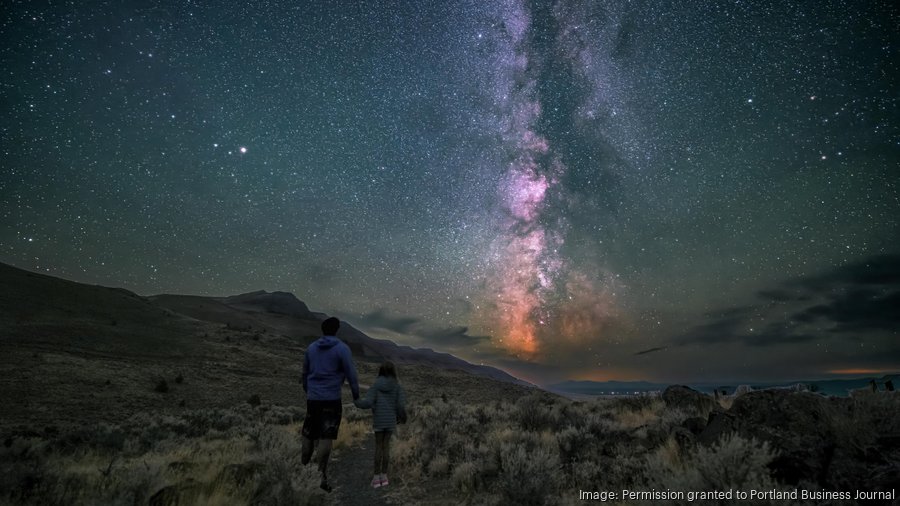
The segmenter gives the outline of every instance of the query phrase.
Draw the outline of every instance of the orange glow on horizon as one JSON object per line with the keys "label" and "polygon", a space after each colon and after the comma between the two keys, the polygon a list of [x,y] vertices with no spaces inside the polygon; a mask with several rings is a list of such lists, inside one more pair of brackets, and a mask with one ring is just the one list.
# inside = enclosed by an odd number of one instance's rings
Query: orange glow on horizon
{"label": "orange glow on horizon", "polygon": [[594,381],[598,382],[613,381],[649,381],[646,376],[642,376],[630,371],[619,369],[605,369],[605,370],[576,375],[571,378],[572,380],[581,381]]}
{"label": "orange glow on horizon", "polygon": [[884,369],[862,368],[835,369],[826,371],[827,373],[832,374],[852,375],[875,374],[884,374],[897,373],[900,367],[892,369]]}

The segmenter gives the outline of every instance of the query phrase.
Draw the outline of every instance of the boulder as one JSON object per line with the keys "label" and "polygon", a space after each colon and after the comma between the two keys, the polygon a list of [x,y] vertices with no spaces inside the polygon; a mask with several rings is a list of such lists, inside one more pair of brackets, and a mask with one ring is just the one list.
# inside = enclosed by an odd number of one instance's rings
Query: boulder
{"label": "boulder", "polygon": [[161,488],[150,497],[148,502],[149,506],[177,506],[194,502],[190,499],[194,497],[199,489],[198,485],[193,479],[189,479],[183,482]]}
{"label": "boulder", "polygon": [[762,390],[748,393],[736,398],[730,410],[722,413],[711,412],[707,425],[698,437],[701,444],[711,445],[730,432],[736,432],[744,438],[768,442],[778,455],[770,465],[774,477],[783,483],[796,484],[802,481],[822,484],[830,466],[835,448],[835,439],[828,420],[830,406],[827,398],[815,394],[782,390]]}
{"label": "boulder", "polygon": [[687,419],[682,422],[682,427],[687,430],[692,434],[696,436],[703,432],[707,425],[707,419],[700,417],[692,417]]}
{"label": "boulder", "polygon": [[704,416],[719,406],[711,396],[682,385],[674,385],[666,388],[662,395],[662,399],[670,409],[680,409],[689,413],[697,413]]}

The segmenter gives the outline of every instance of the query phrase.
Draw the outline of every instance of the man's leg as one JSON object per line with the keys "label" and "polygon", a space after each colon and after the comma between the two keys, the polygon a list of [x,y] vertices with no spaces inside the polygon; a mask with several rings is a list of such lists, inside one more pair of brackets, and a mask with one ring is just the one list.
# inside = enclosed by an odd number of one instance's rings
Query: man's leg
{"label": "man's leg", "polygon": [[333,441],[329,439],[323,439],[319,441],[317,455],[318,466],[322,476],[320,487],[327,491],[332,490],[327,479],[327,467],[332,447]]}
{"label": "man's leg", "polygon": [[301,461],[303,465],[307,465],[310,461],[312,457],[313,451],[315,447],[315,441],[308,438],[302,435],[301,457]]}

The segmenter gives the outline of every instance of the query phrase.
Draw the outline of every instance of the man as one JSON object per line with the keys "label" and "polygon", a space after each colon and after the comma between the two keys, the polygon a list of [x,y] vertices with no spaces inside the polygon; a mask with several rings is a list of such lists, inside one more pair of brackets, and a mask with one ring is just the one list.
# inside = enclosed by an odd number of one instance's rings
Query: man
{"label": "man", "polygon": [[349,347],[344,343],[335,337],[340,325],[338,318],[330,317],[321,324],[323,336],[309,346],[305,355],[302,376],[303,388],[307,395],[307,411],[302,430],[302,462],[305,466],[310,462],[314,446],[318,446],[317,459],[322,478],[320,486],[323,490],[330,492],[331,488],[327,479],[327,466],[333,442],[337,437],[342,415],[341,387],[346,378],[351,388],[353,400],[357,400],[359,396],[358,379]]}

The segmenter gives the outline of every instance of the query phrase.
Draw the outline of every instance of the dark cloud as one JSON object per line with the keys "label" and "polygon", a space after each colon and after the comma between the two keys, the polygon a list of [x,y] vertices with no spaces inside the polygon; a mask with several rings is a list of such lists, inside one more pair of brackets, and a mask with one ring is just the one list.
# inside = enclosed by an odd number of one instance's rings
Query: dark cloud
{"label": "dark cloud", "polygon": [[415,317],[390,314],[385,308],[377,308],[373,311],[356,318],[350,317],[352,321],[364,329],[375,330],[386,330],[392,332],[422,339],[426,344],[440,348],[452,348],[473,346],[490,341],[491,337],[482,335],[469,335],[467,326],[457,326],[445,327],[437,326]]}
{"label": "dark cloud", "polygon": [[761,331],[755,332],[750,332],[736,336],[735,340],[756,347],[766,347],[787,344],[793,344],[813,341],[821,339],[824,336],[818,336],[800,331],[795,324],[786,324],[778,322],[764,327]]}
{"label": "dark cloud", "polygon": [[714,344],[736,340],[740,334],[739,329],[745,325],[747,320],[742,317],[731,317],[721,317],[705,324],[697,326],[685,333],[675,338],[674,342],[679,345],[694,344]]}
{"label": "dark cloud", "polygon": [[441,346],[457,347],[477,345],[490,340],[491,336],[477,336],[468,334],[468,327],[462,326],[457,326],[448,328],[420,330],[417,333],[427,342]]}
{"label": "dark cloud", "polygon": [[771,289],[759,291],[758,295],[761,299],[770,301],[776,303],[786,302],[798,300],[802,301],[805,300],[810,300],[810,297],[806,295],[797,293],[793,291],[781,288],[777,288],[775,289]]}
{"label": "dark cloud", "polygon": [[695,344],[708,345],[734,342],[756,347],[767,347],[785,344],[806,342],[828,337],[827,335],[817,336],[807,333],[799,332],[797,323],[779,322],[766,325],[759,329],[753,327],[752,320],[738,317],[732,317],[708,323],[694,328],[675,339],[676,344],[681,345]]}
{"label": "dark cloud", "polygon": [[406,316],[391,316],[385,308],[376,308],[375,310],[360,317],[353,320],[362,328],[371,328],[387,330],[401,334],[410,334],[417,325],[421,324],[421,320],[417,318]]}
{"label": "dark cloud", "polygon": [[895,286],[900,285],[900,255],[895,254],[878,255],[857,262],[853,262],[824,273],[804,278],[799,278],[786,283],[786,288],[795,287],[801,287],[814,292],[827,292],[841,286],[857,286],[861,287],[884,286]]}
{"label": "dark cloud", "polygon": [[655,347],[643,350],[635,353],[634,355],[644,355],[656,352],[665,350],[667,347],[662,346],[664,347]]}
{"label": "dark cloud", "polygon": [[764,347],[829,339],[837,335],[847,339],[859,339],[859,333],[878,331],[894,331],[900,327],[900,289],[900,255],[879,255],[811,276],[791,279],[771,289],[761,290],[757,294],[766,304],[733,307],[707,315],[708,322],[697,326],[674,339],[677,345],[737,342],[756,347]]}
{"label": "dark cloud", "polygon": [[827,304],[819,304],[808,308],[795,315],[795,319],[805,322],[823,321],[835,325],[830,331],[835,333],[848,332],[857,332],[871,330],[895,330],[900,328],[900,291],[884,292],[867,289],[854,289],[835,295]]}

